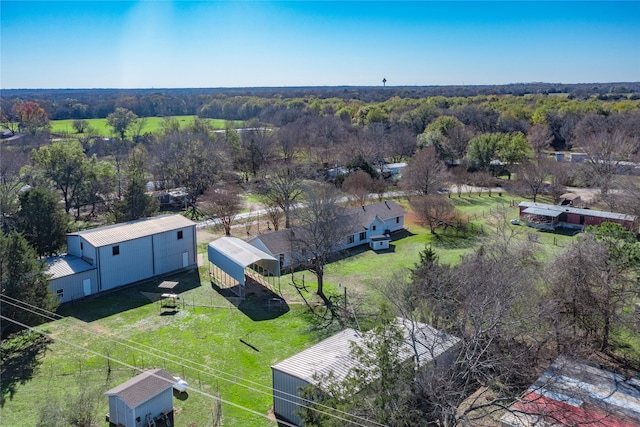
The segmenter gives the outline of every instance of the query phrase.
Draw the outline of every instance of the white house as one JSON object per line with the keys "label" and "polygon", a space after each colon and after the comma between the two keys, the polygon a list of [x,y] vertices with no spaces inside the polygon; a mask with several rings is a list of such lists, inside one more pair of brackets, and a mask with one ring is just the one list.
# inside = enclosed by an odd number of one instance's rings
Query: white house
{"label": "white house", "polygon": [[71,233],[67,235],[67,244],[68,252],[65,256],[47,259],[51,276],[50,289],[64,302],[133,283],[153,277],[196,266],[196,234],[195,223],[180,215],[168,215],[139,220]]}
{"label": "white house", "polygon": [[[354,220],[353,230],[347,234],[341,247],[347,249],[366,244],[375,250],[388,249],[391,238],[391,233],[404,229],[404,220],[405,212],[403,208],[392,200],[385,201],[348,210]],[[279,260],[281,271],[295,265],[296,260],[292,252],[292,233],[296,232],[296,228],[280,230],[256,236],[246,242]]]}
{"label": "white house", "polygon": [[138,427],[162,424],[168,426],[173,425],[173,386],[177,380],[163,369],[154,369],[142,373],[122,384],[109,390],[105,394],[109,400],[109,412],[107,421],[110,427]]}
{"label": "white house", "polygon": [[[311,384],[318,385],[318,377],[332,373],[335,381],[339,382],[346,378],[351,370],[358,366],[358,361],[351,356],[352,345],[360,345],[363,341],[363,334],[352,329],[346,329],[276,364],[272,366],[272,381],[274,404],[274,412],[277,418],[296,425],[302,425],[298,412],[302,407],[310,404],[299,396],[300,388]],[[420,358],[419,362],[420,366],[428,366],[432,369],[438,369],[451,363],[460,340],[423,323],[414,323],[402,318],[397,318],[398,324],[404,332],[406,345],[402,348],[401,358],[408,361],[418,354]]]}

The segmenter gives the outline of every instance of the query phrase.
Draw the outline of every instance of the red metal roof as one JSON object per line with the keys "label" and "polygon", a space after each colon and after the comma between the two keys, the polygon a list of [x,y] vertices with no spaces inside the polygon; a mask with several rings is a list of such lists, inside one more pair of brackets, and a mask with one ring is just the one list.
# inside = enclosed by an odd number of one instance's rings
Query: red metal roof
{"label": "red metal roof", "polygon": [[534,414],[539,417],[544,419],[548,422],[565,426],[573,426],[626,427],[638,427],[637,421],[625,418],[616,414],[612,414],[592,405],[584,404],[578,407],[564,402],[543,396],[533,392],[529,392],[523,399],[512,406],[512,410],[522,412],[526,414]]}

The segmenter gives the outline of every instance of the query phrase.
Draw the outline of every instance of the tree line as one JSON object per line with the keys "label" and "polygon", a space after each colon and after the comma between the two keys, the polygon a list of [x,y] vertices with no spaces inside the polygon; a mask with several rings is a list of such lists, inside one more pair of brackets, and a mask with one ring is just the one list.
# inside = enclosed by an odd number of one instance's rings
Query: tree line
{"label": "tree line", "polygon": [[640,96],[640,84],[635,81],[621,83],[569,84],[536,83],[497,85],[435,86],[337,87],[234,88],[134,89],[11,89],[2,91],[2,106],[4,110],[18,99],[34,101],[43,107],[51,120],[70,119],[104,118],[117,107],[128,108],[141,117],[199,114],[203,107],[218,100],[222,101],[220,110],[207,109],[216,113],[215,119],[244,120],[258,117],[257,113],[262,113],[260,100],[268,99],[270,104],[275,104],[280,100],[330,99],[359,100],[366,103],[387,101],[395,97],[417,99],[437,96],[448,97],[469,97],[499,95],[511,95],[515,96],[561,94],[580,99],[595,97],[610,101],[630,99],[637,100]]}

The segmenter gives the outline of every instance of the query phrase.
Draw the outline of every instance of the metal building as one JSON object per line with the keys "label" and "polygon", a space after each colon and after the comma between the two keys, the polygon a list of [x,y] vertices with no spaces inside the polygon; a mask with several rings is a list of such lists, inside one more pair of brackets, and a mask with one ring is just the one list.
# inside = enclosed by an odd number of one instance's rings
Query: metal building
{"label": "metal building", "polygon": [[[62,296],[61,302],[65,302],[94,293],[105,291],[178,270],[197,266],[196,230],[195,223],[180,215],[168,215],[139,220],[67,234],[68,254],[61,258],[47,260],[54,277],[50,284],[52,292]],[[95,269],[95,274],[86,272]],[[61,268],[66,263],[67,267]]]}
{"label": "metal building", "polygon": [[280,273],[279,264],[277,259],[255,247],[235,237],[222,237],[208,244],[208,259],[211,265],[215,266],[215,272],[210,269],[210,276],[219,283],[229,287],[229,282],[237,288],[237,293],[240,297],[244,297],[245,276],[252,271],[260,275],[267,277],[279,277]]}
{"label": "metal building", "polygon": [[[333,373],[334,380],[338,382],[346,378],[350,371],[358,365],[358,361],[350,356],[352,344],[359,345],[363,339],[363,334],[353,329],[346,329],[272,366],[272,380],[274,403],[274,412],[277,418],[296,425],[302,425],[297,412],[308,403],[299,398],[299,388],[312,384],[317,385],[316,377]],[[397,318],[398,324],[405,334],[405,344],[400,357],[406,361],[419,356],[418,364],[422,366],[429,365],[431,369],[438,369],[451,363],[460,340],[423,323],[413,323],[407,319]]]}

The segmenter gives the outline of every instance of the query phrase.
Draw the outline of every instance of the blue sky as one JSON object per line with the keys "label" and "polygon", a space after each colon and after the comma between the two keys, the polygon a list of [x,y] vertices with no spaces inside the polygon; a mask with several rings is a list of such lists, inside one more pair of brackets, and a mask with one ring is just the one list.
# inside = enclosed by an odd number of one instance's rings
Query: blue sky
{"label": "blue sky", "polygon": [[390,86],[421,85],[500,84],[523,82],[615,82],[640,80],[640,1],[612,2],[503,1],[499,2],[407,2],[185,1],[0,1],[0,88],[135,88],[380,85],[384,76]]}

